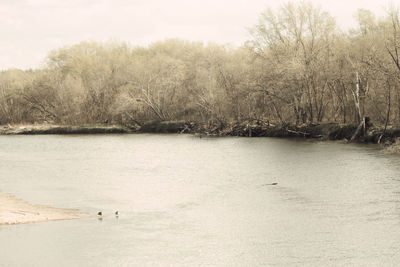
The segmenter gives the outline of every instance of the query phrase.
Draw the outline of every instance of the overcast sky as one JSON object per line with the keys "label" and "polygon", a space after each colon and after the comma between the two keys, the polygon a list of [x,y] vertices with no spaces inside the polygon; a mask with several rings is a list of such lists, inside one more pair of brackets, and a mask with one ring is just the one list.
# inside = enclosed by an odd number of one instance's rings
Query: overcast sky
{"label": "overcast sky", "polygon": [[[152,42],[169,38],[178,38],[188,40],[207,42],[228,43],[239,45],[249,38],[246,28],[256,24],[258,15],[268,7],[276,8],[286,1],[276,0],[0,0],[0,69],[15,68],[36,68],[41,66],[44,59],[49,51],[66,45],[70,45],[85,41],[125,41],[133,45],[146,45]],[[311,0],[316,4],[336,17],[338,24],[343,28],[355,25],[353,16],[358,8],[370,9],[378,15],[382,15],[388,2],[376,0]],[[397,4],[396,0],[391,2]]]}

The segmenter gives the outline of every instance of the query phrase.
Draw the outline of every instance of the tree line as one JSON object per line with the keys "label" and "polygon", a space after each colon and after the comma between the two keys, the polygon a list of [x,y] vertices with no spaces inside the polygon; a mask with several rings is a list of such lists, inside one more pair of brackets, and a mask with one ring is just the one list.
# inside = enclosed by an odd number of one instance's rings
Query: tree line
{"label": "tree line", "polygon": [[231,122],[252,121],[296,125],[325,122],[359,123],[367,116],[377,125],[400,125],[400,11],[394,7],[388,8],[386,16],[377,19],[371,11],[360,9],[356,15],[359,26],[346,32],[340,29],[331,15],[307,2],[298,4],[289,2],[275,10],[268,9],[261,14],[258,23],[250,29],[251,39],[238,48],[227,45],[207,44],[173,39],[154,43],[146,47],[134,47],[124,43],[105,43],[85,42],[53,51],[47,56],[44,68],[32,70],[11,69],[0,72],[0,124],[49,123],[72,125],[110,123],[132,126],[151,121],[185,120],[211,124],[223,124]]}

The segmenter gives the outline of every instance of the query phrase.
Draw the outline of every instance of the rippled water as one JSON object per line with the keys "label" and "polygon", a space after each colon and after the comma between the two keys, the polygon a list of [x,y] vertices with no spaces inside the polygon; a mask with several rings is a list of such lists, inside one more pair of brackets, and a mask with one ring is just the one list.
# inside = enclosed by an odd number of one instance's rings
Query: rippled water
{"label": "rippled water", "polygon": [[[266,138],[201,138],[185,135],[97,135],[93,136],[0,136],[0,189],[36,204],[47,204],[58,207],[77,208],[94,215],[101,209],[105,215],[102,221],[95,218],[0,227],[0,266],[397,266],[400,259],[400,157],[385,155],[374,146],[351,145],[334,142],[323,142]],[[118,219],[112,215],[115,210],[121,211]],[[279,185],[266,185],[275,182]]]}

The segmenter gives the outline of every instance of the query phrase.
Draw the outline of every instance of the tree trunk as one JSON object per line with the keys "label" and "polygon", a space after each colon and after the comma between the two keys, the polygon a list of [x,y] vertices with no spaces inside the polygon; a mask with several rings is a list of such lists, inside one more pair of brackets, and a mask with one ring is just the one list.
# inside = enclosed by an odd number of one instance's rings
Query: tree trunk
{"label": "tree trunk", "polygon": [[362,118],[361,114],[360,105],[360,91],[359,80],[359,76],[358,71],[355,72],[356,80],[356,86],[355,91],[352,91],[354,101],[356,117],[357,123],[361,123],[361,118]]}

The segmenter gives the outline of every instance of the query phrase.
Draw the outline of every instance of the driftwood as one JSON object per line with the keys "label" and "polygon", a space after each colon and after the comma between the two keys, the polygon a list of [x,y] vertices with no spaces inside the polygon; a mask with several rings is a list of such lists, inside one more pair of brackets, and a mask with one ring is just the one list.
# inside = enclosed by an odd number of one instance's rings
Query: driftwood
{"label": "driftwood", "polygon": [[382,133],[379,137],[377,143],[380,144],[381,142],[381,140],[384,135],[384,133]]}
{"label": "driftwood", "polygon": [[306,132],[296,131],[288,129],[286,129],[287,132],[294,133],[300,135],[305,135],[303,136],[307,135],[311,135],[311,134]]}
{"label": "driftwood", "polygon": [[187,130],[189,133],[190,130],[188,126],[189,125],[185,125],[185,128],[179,132],[181,133],[179,134],[182,134],[186,132]]}

